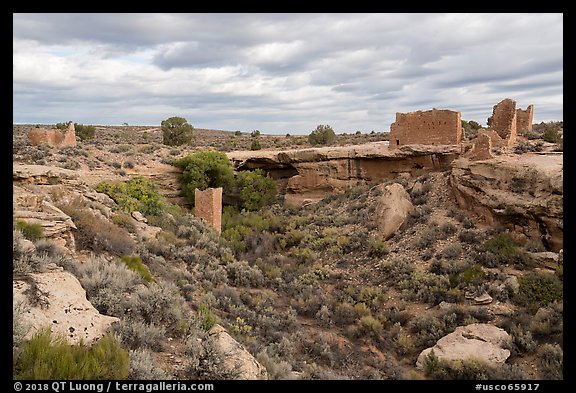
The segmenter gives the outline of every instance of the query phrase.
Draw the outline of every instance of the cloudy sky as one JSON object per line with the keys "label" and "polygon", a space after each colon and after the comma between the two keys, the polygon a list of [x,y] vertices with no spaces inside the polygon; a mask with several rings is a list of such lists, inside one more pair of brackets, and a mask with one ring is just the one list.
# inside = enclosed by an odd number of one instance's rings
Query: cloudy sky
{"label": "cloudy sky", "polygon": [[505,98],[515,99],[519,108],[534,104],[534,122],[563,120],[563,14],[552,13],[512,14],[370,14],[348,13],[325,14],[13,14],[13,123],[52,124],[71,120],[82,124],[131,125],[160,125],[161,120],[174,116],[185,117],[194,127],[282,134],[308,134],[320,124],[328,124],[337,132],[388,131],[396,113],[436,108],[460,111],[463,119],[477,121],[484,125],[495,104]]}

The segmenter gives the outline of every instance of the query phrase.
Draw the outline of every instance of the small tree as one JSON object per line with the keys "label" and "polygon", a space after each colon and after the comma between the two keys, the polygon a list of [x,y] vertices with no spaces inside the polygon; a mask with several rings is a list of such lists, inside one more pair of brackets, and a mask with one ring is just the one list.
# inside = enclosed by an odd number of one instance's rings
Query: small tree
{"label": "small tree", "polygon": [[94,139],[95,133],[95,126],[91,125],[86,125],[75,123],[75,135],[82,141],[84,141],[90,139]]}
{"label": "small tree", "polygon": [[308,138],[310,145],[327,145],[333,142],[336,137],[335,133],[332,128],[328,125],[318,125],[315,130],[311,132]]}
{"label": "small tree", "polygon": [[238,173],[236,179],[240,194],[240,198],[242,202],[242,207],[250,211],[254,211],[259,210],[266,205],[273,203],[277,195],[277,189],[276,184],[271,178],[267,177],[261,169],[257,169],[253,171],[242,171]]}
{"label": "small tree", "polygon": [[215,151],[205,150],[199,152],[193,153],[174,161],[173,165],[183,169],[181,180],[183,184],[183,193],[188,200],[191,206],[194,206],[195,196],[195,188],[203,190],[209,187],[223,187],[223,192],[230,192],[234,183],[234,176],[231,164],[225,153]]}
{"label": "small tree", "polygon": [[260,150],[261,148],[261,144],[258,138],[253,138],[252,140],[250,149],[253,150]]}
{"label": "small tree", "polygon": [[192,139],[193,133],[193,126],[189,124],[185,118],[179,117],[171,117],[161,122],[161,127],[163,134],[163,144],[170,146],[178,146],[190,143]]}

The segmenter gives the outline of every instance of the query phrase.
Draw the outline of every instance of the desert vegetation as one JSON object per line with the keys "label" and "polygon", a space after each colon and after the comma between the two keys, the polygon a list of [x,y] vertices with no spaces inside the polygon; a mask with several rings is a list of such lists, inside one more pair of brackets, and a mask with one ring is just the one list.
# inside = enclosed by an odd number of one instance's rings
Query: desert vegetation
{"label": "desert vegetation", "polygon": [[[185,120],[157,127],[95,127],[94,138],[82,138],[77,147],[60,150],[29,146],[20,132],[14,131],[14,161],[109,172],[109,176],[85,187],[110,199],[86,199],[76,194],[65,195],[55,187],[46,197],[74,221],[75,254],[69,254],[45,236],[40,226],[20,220],[13,224],[13,275],[18,276],[46,270],[47,265],[58,265],[78,278],[90,302],[100,313],[121,319],[94,347],[72,346],[44,331],[24,341],[25,327],[18,323],[19,308],[14,310],[13,376],[17,379],[217,379],[235,378],[220,366],[225,358],[207,332],[218,323],[253,355],[274,379],[561,379],[563,363],[563,270],[543,267],[531,256],[539,245],[521,242],[502,228],[482,222],[476,214],[460,209],[451,195],[447,195],[449,173],[445,171],[351,187],[341,194],[329,193],[317,203],[295,208],[280,203],[276,183],[261,170],[235,172],[223,151],[252,148],[255,140],[263,150],[385,140],[384,132],[337,134],[328,126],[320,126],[309,136],[195,130]],[[502,328],[513,338],[507,363],[496,369],[480,362],[445,363],[431,353],[421,371],[414,366],[420,352],[460,326],[486,322]],[[409,194],[414,207],[405,225],[386,241],[380,234],[377,207],[385,186],[397,183]],[[194,189],[223,186],[225,197],[220,235],[194,216]],[[161,194],[161,185],[136,170],[152,162],[181,169],[180,183],[188,205],[176,205]],[[142,213],[149,227],[159,228],[155,236],[141,237],[141,225],[133,219],[133,212]],[[473,298],[487,293],[501,309],[476,304]],[[513,192],[528,191],[520,179],[510,183]],[[468,134],[477,126],[470,120]],[[186,128],[182,135],[174,129]]]}

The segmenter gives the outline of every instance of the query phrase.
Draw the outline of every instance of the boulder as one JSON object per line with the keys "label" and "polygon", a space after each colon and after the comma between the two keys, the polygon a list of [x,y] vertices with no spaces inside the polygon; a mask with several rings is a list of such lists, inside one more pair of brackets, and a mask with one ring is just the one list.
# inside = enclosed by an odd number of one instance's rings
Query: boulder
{"label": "boulder", "polygon": [[221,367],[230,372],[234,372],[239,380],[264,380],[268,379],[268,374],[266,368],[261,365],[244,347],[228,334],[222,326],[215,324],[208,332],[209,336],[215,338],[216,347],[224,354],[224,362]]}
{"label": "boulder", "polygon": [[435,354],[440,360],[451,361],[461,361],[473,358],[483,361],[493,367],[504,363],[510,355],[510,350],[506,349],[512,342],[511,336],[506,331],[493,325],[477,323],[458,327],[451,333],[438,340],[435,346],[423,350],[417,358],[416,366],[422,370],[425,358],[433,349]]}
{"label": "boulder", "polygon": [[138,211],[133,211],[131,214],[132,217],[139,222],[146,223],[148,221],[144,215]]}
{"label": "boulder", "polygon": [[406,221],[409,215],[414,209],[409,195],[401,185],[397,183],[393,183],[384,187],[383,193],[379,198],[376,210],[376,218],[380,233],[384,240],[391,238],[402,226]]}
{"label": "boulder", "polygon": [[33,334],[42,328],[48,326],[53,334],[62,334],[72,344],[77,344],[81,341],[88,345],[103,336],[111,325],[119,321],[116,317],[101,315],[86,298],[86,293],[76,277],[60,268],[52,265],[51,269],[43,273],[33,273],[13,279],[13,305],[20,303],[25,304],[27,310],[22,317],[23,324],[31,328],[24,339],[32,338]]}
{"label": "boulder", "polygon": [[475,304],[478,305],[486,305],[492,303],[493,299],[488,293],[483,293],[482,295],[478,296],[473,299]]}

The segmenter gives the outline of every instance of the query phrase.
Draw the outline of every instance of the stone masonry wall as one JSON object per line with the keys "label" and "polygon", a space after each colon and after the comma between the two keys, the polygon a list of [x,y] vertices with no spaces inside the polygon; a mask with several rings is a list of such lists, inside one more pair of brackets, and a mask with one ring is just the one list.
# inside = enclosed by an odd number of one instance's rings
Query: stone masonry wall
{"label": "stone masonry wall", "polygon": [[195,216],[200,219],[204,220],[208,224],[214,228],[216,232],[221,233],[222,205],[222,187],[218,188],[208,188],[203,191],[195,188]]}
{"label": "stone masonry wall", "polygon": [[419,111],[408,113],[396,113],[396,122],[391,124],[389,148],[391,150],[403,145],[416,144],[439,145],[449,145],[462,143],[463,131],[461,123],[461,113],[449,110],[438,110],[434,109],[427,111]]}
{"label": "stone masonry wall", "polygon": [[74,124],[70,123],[67,130],[64,132],[58,129],[34,128],[30,129],[27,135],[34,147],[42,144],[46,144],[51,147],[59,147],[76,146],[76,140]]}
{"label": "stone masonry wall", "polygon": [[512,146],[516,142],[517,128],[517,120],[516,101],[509,99],[505,99],[494,106],[490,128],[497,132],[500,137],[507,140],[507,146]]}
{"label": "stone masonry wall", "polygon": [[516,126],[518,133],[526,130],[532,130],[533,118],[533,105],[529,105],[525,111],[520,108],[516,109]]}

